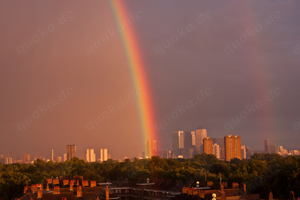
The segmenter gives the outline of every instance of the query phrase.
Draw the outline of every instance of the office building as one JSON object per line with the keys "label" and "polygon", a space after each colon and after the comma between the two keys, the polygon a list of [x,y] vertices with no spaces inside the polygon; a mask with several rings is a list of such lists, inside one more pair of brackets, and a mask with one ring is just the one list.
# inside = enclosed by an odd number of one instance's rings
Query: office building
{"label": "office building", "polygon": [[66,152],[63,156],[63,161],[67,161],[67,154]]}
{"label": "office building", "polygon": [[195,140],[196,149],[197,153],[203,153],[203,139],[207,137],[207,133],[206,129],[198,128],[197,130],[196,128],[195,134],[195,138],[196,142]]}
{"label": "office building", "polygon": [[265,139],[264,142],[264,147],[265,153],[270,153],[269,144],[269,139]]}
{"label": "office building", "polygon": [[146,140],[145,143],[145,151],[144,158],[151,158],[152,156],[156,156],[158,152],[157,144],[157,140]]}
{"label": "office building", "polygon": [[69,160],[69,161],[74,157],[76,156],[76,146],[74,145],[67,145],[67,160]]}
{"label": "office building", "polygon": [[95,162],[96,161],[96,157],[94,151],[94,149],[87,149],[86,160],[88,162]]}
{"label": "office building", "polygon": [[182,151],[180,150],[184,149],[185,145],[184,147],[185,141],[185,136],[183,131],[173,131],[172,134],[172,146],[175,157],[179,157],[177,156],[182,155]]}
{"label": "office building", "polygon": [[196,144],[195,131],[186,131],[188,132],[184,132],[184,148],[194,148]]}
{"label": "office building", "polygon": [[247,158],[246,153],[246,149],[245,145],[241,145],[241,159],[246,159]]}
{"label": "office building", "polygon": [[213,154],[213,142],[212,138],[208,137],[207,137],[203,139],[203,152],[207,154]]}
{"label": "office building", "polygon": [[220,159],[220,149],[218,144],[216,143],[214,143],[213,146],[213,154],[217,157],[215,158]]}
{"label": "office building", "polygon": [[241,137],[239,136],[226,135],[224,139],[225,151],[225,161],[230,161],[232,159],[236,158],[241,159]]}
{"label": "office building", "polygon": [[100,149],[100,162],[108,161],[107,160],[108,158],[107,149]]}

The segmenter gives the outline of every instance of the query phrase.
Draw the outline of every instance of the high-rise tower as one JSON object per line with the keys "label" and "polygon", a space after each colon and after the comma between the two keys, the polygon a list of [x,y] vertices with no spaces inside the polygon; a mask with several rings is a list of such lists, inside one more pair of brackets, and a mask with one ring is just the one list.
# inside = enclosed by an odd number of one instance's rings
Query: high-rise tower
{"label": "high-rise tower", "polygon": [[213,154],[213,139],[209,137],[207,137],[203,139],[203,152],[207,154]]}
{"label": "high-rise tower", "polygon": [[226,135],[224,139],[225,147],[225,161],[230,161],[232,159],[236,158],[241,159],[241,137],[239,136]]}
{"label": "high-rise tower", "polygon": [[198,128],[200,129],[196,129],[195,134],[195,138],[196,142],[195,140],[196,149],[197,153],[203,153],[203,139],[207,137],[207,133],[206,129]]}
{"label": "high-rise tower", "polygon": [[69,161],[74,157],[76,156],[76,146],[74,145],[67,145],[67,160],[69,160]]}

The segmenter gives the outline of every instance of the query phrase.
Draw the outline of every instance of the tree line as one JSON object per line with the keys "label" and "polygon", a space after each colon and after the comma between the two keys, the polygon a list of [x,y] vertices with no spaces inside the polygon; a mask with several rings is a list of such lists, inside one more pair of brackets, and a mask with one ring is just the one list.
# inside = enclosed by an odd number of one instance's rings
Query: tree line
{"label": "tree line", "polygon": [[271,190],[275,198],[287,199],[290,191],[294,191],[296,197],[300,197],[300,157],[292,156],[283,157],[277,154],[255,154],[248,160],[244,160],[234,159],[229,162],[220,161],[214,155],[202,154],[197,154],[191,159],[168,159],[155,156],[150,159],[127,159],[123,162],[118,162],[111,159],[102,163],[88,163],[76,157],[70,161],[60,162],[45,162],[39,159],[35,160],[33,164],[12,164],[6,165],[0,164],[0,199],[5,200],[10,200],[22,196],[23,192],[24,186],[39,183],[43,183],[46,178],[83,176],[87,180],[95,180],[99,182],[116,181],[140,181],[148,178],[152,181],[154,180],[163,179],[175,182],[179,181],[183,184],[187,185],[199,181],[203,184],[207,181],[213,181],[214,185],[219,185],[220,181],[225,182],[229,185],[233,182],[246,183],[248,190],[253,193],[259,193],[261,198],[268,199],[268,195]]}

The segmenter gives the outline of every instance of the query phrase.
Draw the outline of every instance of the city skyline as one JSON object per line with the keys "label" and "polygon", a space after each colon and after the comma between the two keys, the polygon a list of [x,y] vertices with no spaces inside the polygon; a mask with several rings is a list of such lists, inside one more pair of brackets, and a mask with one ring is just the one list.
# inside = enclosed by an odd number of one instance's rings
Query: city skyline
{"label": "city skyline", "polygon": [[[194,131],[200,125],[207,130],[212,138],[228,135],[239,135],[243,140],[243,145],[255,150],[265,150],[259,138],[269,138],[271,143],[294,149],[298,148],[300,137],[300,109],[298,105],[300,94],[297,87],[300,83],[299,74],[300,52],[299,31],[300,5],[298,1],[284,0],[250,1],[246,3],[232,0],[220,1],[196,1],[188,3],[177,0],[171,2],[123,0],[124,12],[116,11],[107,1],[71,2],[31,2],[29,7],[27,2],[4,1],[0,3],[2,25],[0,55],[0,112],[0,154],[22,157],[25,152],[33,157],[37,154],[50,157],[52,148],[64,161],[65,144],[77,144],[76,154],[79,158],[88,149],[108,148],[114,158],[141,156],[146,149],[145,140],[157,140],[157,149],[165,151],[172,149],[170,134],[173,130]],[[196,144],[198,150],[202,149],[201,142]]]}
{"label": "city skyline", "polygon": [[[287,148],[283,146],[278,145],[269,143],[269,139],[263,139],[262,143],[263,149],[256,149],[252,149],[248,146],[242,145],[240,136],[226,135],[223,137],[213,138],[207,137],[203,138],[203,145],[206,141],[206,140],[210,142],[205,144],[202,148],[203,153],[214,154],[218,159],[223,160],[227,161],[236,157],[240,159],[248,159],[255,153],[274,153],[285,156],[286,155],[300,155],[300,148]],[[67,145],[67,151],[59,156],[52,148],[48,158],[46,155],[40,155],[36,153],[21,153],[21,156],[16,156],[16,154],[6,154],[0,153],[0,159],[3,164],[7,162],[7,164],[16,162],[27,163],[31,162],[36,159],[43,159],[46,161],[62,162],[63,161],[68,160],[68,151],[75,148],[75,156],[88,162],[102,162],[108,159],[120,160],[136,158],[144,159],[145,158],[150,158],[143,152],[136,156],[130,157],[114,157],[109,154],[107,149],[99,148],[100,152],[101,153],[97,154],[94,149],[86,149],[85,152],[80,154],[84,156],[83,158],[76,154],[76,147],[78,147],[74,144],[72,145]],[[165,158],[175,158],[179,155],[183,157],[177,157],[180,158],[192,158],[196,154],[202,154],[198,152],[195,145],[193,146],[187,145],[186,141],[186,137],[190,137],[187,135],[192,132],[192,135],[195,131],[186,132],[182,131],[173,131],[170,137],[172,140],[173,147],[172,150],[165,151],[159,148],[153,156],[159,156]],[[239,152],[240,150],[239,156],[235,153],[232,157],[232,155],[226,160],[226,138],[230,137],[238,138]],[[177,143],[181,143],[181,146],[174,146],[173,142]],[[230,151],[237,151],[236,148],[238,147],[229,147],[233,150]],[[151,143],[157,144],[156,139]],[[179,136],[181,139],[177,138],[177,140],[175,135]],[[207,135],[206,129],[204,129],[206,134]],[[192,150],[194,151],[188,151],[188,149]],[[158,147],[154,147],[155,150]],[[74,150],[73,151],[74,156]]]}

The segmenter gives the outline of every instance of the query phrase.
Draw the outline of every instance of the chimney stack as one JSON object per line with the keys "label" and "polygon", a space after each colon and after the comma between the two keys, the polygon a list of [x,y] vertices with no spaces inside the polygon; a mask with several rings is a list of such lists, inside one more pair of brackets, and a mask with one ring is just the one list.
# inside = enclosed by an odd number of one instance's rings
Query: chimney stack
{"label": "chimney stack", "polygon": [[269,194],[269,200],[273,200],[273,195],[271,191]]}
{"label": "chimney stack", "polygon": [[49,184],[47,183],[46,191],[49,191]]}
{"label": "chimney stack", "polygon": [[109,200],[109,189],[107,185],[106,188],[106,200]]}
{"label": "chimney stack", "polygon": [[76,194],[77,192],[77,197],[82,197],[82,190],[81,186],[77,186],[77,190]]}
{"label": "chimney stack", "polygon": [[40,189],[38,189],[37,194],[37,198],[42,198],[42,190]]}
{"label": "chimney stack", "polygon": [[221,199],[222,200],[226,200],[225,193],[226,192],[222,192]]}
{"label": "chimney stack", "polygon": [[73,183],[70,183],[70,191],[73,191]]}
{"label": "chimney stack", "polygon": [[243,191],[246,195],[247,191],[246,188],[246,184],[244,182],[243,185]]}
{"label": "chimney stack", "polygon": [[224,186],[222,182],[221,185],[221,193],[224,193]]}
{"label": "chimney stack", "polygon": [[289,200],[294,200],[294,192],[292,191],[290,191],[289,198]]}

